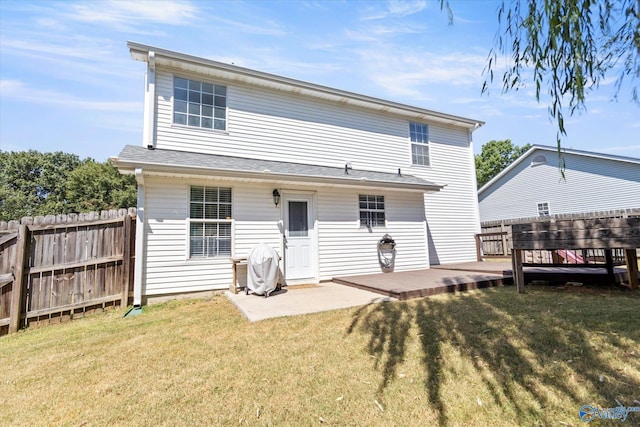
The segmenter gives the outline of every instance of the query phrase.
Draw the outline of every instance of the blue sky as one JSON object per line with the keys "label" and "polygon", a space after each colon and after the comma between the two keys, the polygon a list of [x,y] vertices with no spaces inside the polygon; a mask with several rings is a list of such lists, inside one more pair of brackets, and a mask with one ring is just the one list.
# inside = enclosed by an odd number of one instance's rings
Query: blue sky
{"label": "blue sky", "polygon": [[[129,40],[358,93],[484,121],[486,125],[473,133],[476,154],[484,143],[494,139],[510,139],[516,144],[555,144],[556,128],[548,117],[546,104],[536,102],[532,86],[504,96],[496,83],[488,95],[481,95],[484,67],[498,27],[497,12],[500,0],[450,0],[455,20],[451,26],[438,1],[140,1],[23,1],[1,0],[0,5],[0,149],[6,151],[35,150],[68,152],[102,161],[117,155],[125,144],[142,144],[143,90],[145,63],[132,61],[125,43]],[[587,112],[567,119],[564,147],[640,158],[640,108],[630,100],[630,89],[624,86],[617,102],[613,101],[614,77],[588,96]]]}

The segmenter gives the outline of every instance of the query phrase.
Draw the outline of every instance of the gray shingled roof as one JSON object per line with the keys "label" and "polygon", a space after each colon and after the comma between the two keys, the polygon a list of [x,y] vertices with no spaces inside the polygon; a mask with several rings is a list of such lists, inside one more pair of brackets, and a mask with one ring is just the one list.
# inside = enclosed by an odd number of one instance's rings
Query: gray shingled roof
{"label": "gray shingled roof", "polygon": [[245,158],[161,149],[148,149],[141,146],[127,145],[113,161],[114,165],[121,170],[131,170],[137,168],[150,171],[191,173],[237,177],[260,178],[267,180],[281,180],[315,182],[327,182],[344,185],[378,186],[419,190],[426,191],[439,191],[443,186],[410,175],[351,169],[347,175],[342,168]]}

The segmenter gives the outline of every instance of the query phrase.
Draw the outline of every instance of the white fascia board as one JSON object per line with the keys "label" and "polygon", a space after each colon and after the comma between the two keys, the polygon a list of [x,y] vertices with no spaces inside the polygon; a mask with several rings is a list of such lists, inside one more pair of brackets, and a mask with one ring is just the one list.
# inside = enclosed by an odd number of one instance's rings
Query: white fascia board
{"label": "white fascia board", "polygon": [[154,47],[132,42],[127,42],[133,60],[148,61],[148,51],[154,51],[156,60],[156,65],[187,72],[193,72],[228,81],[233,81],[247,84],[321,99],[334,102],[406,117],[415,120],[422,120],[442,123],[448,125],[462,127],[473,131],[485,124],[478,120],[452,115],[368,96],[262,72]]}
{"label": "white fascia board", "polygon": [[517,159],[500,172],[489,181],[480,188],[477,192],[479,197],[482,192],[483,192],[490,187],[496,182],[503,176],[507,174],[510,170],[514,168],[519,164],[534,151],[541,147],[535,145],[531,147]]}
{"label": "white fascia board", "polygon": [[285,174],[268,171],[256,172],[188,166],[182,167],[178,166],[139,162],[132,163],[112,158],[112,162],[122,174],[131,174],[138,168],[144,168],[145,176],[168,176],[175,177],[212,178],[226,180],[256,182],[286,182],[337,187],[366,188],[381,188],[424,193],[440,191],[445,186],[436,184],[400,183],[362,178],[347,179],[323,176]]}
{"label": "white fascia board", "polygon": [[[561,154],[571,154],[581,156],[604,159],[608,160],[625,162],[629,163],[640,164],[640,159],[631,157],[612,155],[581,150],[561,148]],[[557,147],[553,146],[535,145],[530,148],[536,148],[542,151],[547,151],[557,153],[558,151]]]}

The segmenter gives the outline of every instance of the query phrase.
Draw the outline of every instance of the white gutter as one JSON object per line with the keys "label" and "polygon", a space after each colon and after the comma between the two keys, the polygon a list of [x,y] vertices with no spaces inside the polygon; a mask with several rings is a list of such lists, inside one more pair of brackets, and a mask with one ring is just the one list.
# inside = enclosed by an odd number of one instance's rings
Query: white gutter
{"label": "white gutter", "polygon": [[142,306],[142,300],[143,272],[145,255],[144,253],[145,243],[144,222],[145,224],[144,213],[144,203],[145,199],[143,170],[140,168],[135,168],[135,175],[138,186],[137,199],[136,232],[135,255],[134,286],[134,294],[133,305],[134,309],[138,308]]}
{"label": "white gutter", "polygon": [[237,66],[129,41],[127,45],[134,60],[143,61],[148,61],[150,52],[155,53],[156,65],[190,73],[201,73],[214,78],[242,83],[321,99],[402,116],[417,120],[425,120],[474,129],[482,126],[484,122],[472,119],[417,107],[320,85]]}
{"label": "white gutter", "polygon": [[154,133],[155,115],[156,96],[155,89],[155,52],[149,50],[147,60],[148,65],[145,77],[145,89],[143,129],[143,146],[151,149],[155,148],[155,137]]}
{"label": "white gutter", "polygon": [[373,178],[360,177],[351,179],[307,174],[303,175],[260,171],[250,171],[214,168],[191,165],[173,165],[136,161],[124,161],[117,159],[112,162],[123,173],[127,173],[126,169],[138,171],[137,167],[147,167],[146,175],[165,176],[214,177],[221,179],[242,180],[256,180],[274,182],[308,183],[317,185],[322,184],[340,187],[367,187],[392,188],[410,191],[427,192],[438,191],[447,186],[433,183],[413,183],[386,181],[377,180]]}

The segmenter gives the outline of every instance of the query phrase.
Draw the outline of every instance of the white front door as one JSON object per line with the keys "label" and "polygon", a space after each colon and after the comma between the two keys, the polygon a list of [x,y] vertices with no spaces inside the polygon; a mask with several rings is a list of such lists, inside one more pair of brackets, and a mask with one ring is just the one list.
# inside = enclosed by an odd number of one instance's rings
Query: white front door
{"label": "white front door", "polygon": [[312,195],[299,195],[291,194],[284,196],[284,216],[285,278],[288,280],[311,279],[315,279],[314,223],[313,206],[313,199]]}

